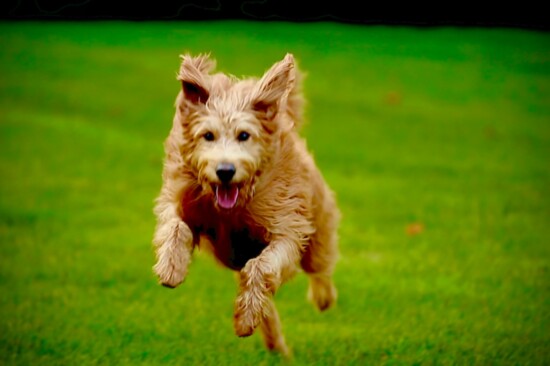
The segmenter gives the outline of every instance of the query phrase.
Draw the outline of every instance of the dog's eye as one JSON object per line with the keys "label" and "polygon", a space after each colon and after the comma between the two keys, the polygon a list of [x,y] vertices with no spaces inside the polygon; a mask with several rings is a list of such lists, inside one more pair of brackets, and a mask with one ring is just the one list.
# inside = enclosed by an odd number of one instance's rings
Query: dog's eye
{"label": "dog's eye", "polygon": [[239,134],[237,137],[238,140],[242,142],[243,142],[249,139],[250,135],[250,134],[244,131],[240,133]]}
{"label": "dog's eye", "polygon": [[205,140],[209,141],[213,141],[214,139],[214,134],[211,132],[206,132],[203,136]]}

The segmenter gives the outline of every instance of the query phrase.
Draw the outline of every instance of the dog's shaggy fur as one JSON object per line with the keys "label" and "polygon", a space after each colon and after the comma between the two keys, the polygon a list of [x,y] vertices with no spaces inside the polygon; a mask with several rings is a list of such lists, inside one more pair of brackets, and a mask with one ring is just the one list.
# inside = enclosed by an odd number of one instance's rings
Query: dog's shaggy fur
{"label": "dog's shaggy fur", "polygon": [[331,279],[337,258],[337,229],[339,214],[333,194],[324,181],[297,130],[301,122],[303,101],[300,86],[301,78],[292,55],[288,54],[283,60],[275,64],[259,79],[238,79],[221,73],[210,74],[216,64],[207,56],[183,56],[178,78],[183,85],[176,101],[176,112],[171,131],[165,143],[165,157],[162,188],[154,210],[158,221],[154,238],[157,260],[154,270],[163,286],[175,287],[184,281],[195,245],[208,249],[224,265],[238,273],[239,286],[234,315],[234,328],[238,336],[250,336],[259,325],[268,348],[288,354],[279,319],[272,297],[276,290],[302,267],[309,277],[308,298],[322,311],[336,302],[336,290]]}

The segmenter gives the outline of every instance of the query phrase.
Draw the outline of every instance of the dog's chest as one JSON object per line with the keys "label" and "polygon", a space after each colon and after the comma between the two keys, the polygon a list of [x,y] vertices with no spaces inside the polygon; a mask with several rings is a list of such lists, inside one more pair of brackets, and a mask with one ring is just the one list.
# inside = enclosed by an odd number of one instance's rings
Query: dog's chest
{"label": "dog's chest", "polygon": [[225,215],[218,213],[207,201],[198,201],[192,202],[191,200],[184,202],[188,208],[186,216],[182,218],[192,229],[198,240],[199,237],[207,239],[208,244],[205,248],[213,254],[222,265],[234,270],[241,270],[249,260],[258,256],[261,252],[269,243],[269,238],[266,229],[257,223],[247,211],[235,211],[231,214]]}
{"label": "dog's chest", "polygon": [[236,271],[242,269],[249,260],[259,255],[264,248],[268,245],[268,241],[265,229],[242,217],[228,217],[220,216],[211,211],[209,215],[205,215],[202,220],[191,225],[196,233],[200,236],[206,238],[210,245],[209,249],[218,260],[225,266]]}
{"label": "dog's chest", "polygon": [[258,256],[267,244],[261,237],[260,233],[245,227],[241,228],[230,227],[226,225],[222,224],[215,227],[206,228],[205,232],[213,246],[214,254],[221,263],[234,270],[241,270],[249,260]]}

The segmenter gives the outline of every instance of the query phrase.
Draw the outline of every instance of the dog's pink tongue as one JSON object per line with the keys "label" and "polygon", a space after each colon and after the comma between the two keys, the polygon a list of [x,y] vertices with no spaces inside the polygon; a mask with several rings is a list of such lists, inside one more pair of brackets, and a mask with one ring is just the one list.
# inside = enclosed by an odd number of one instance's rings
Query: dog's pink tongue
{"label": "dog's pink tongue", "polygon": [[221,185],[223,186],[217,186],[216,191],[216,199],[219,206],[225,209],[229,209],[234,207],[237,201],[239,191],[238,187],[234,186],[227,186]]}

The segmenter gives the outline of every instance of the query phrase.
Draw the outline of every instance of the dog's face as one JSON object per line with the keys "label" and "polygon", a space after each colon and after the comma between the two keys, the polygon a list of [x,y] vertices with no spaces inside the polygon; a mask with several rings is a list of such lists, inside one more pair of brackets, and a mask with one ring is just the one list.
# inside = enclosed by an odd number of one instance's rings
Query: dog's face
{"label": "dog's face", "polygon": [[222,74],[208,75],[215,64],[205,56],[193,57],[184,57],[178,78],[182,83],[182,92],[178,98],[178,111],[182,125],[183,141],[181,151],[186,168],[190,170],[202,189],[201,194],[211,197],[215,206],[221,210],[230,210],[240,205],[244,205],[253,195],[255,183],[276,148],[276,138],[284,128],[284,110],[287,96],[294,83],[294,61],[291,55],[287,55],[284,60],[277,63],[259,80],[250,79],[240,80]]}

